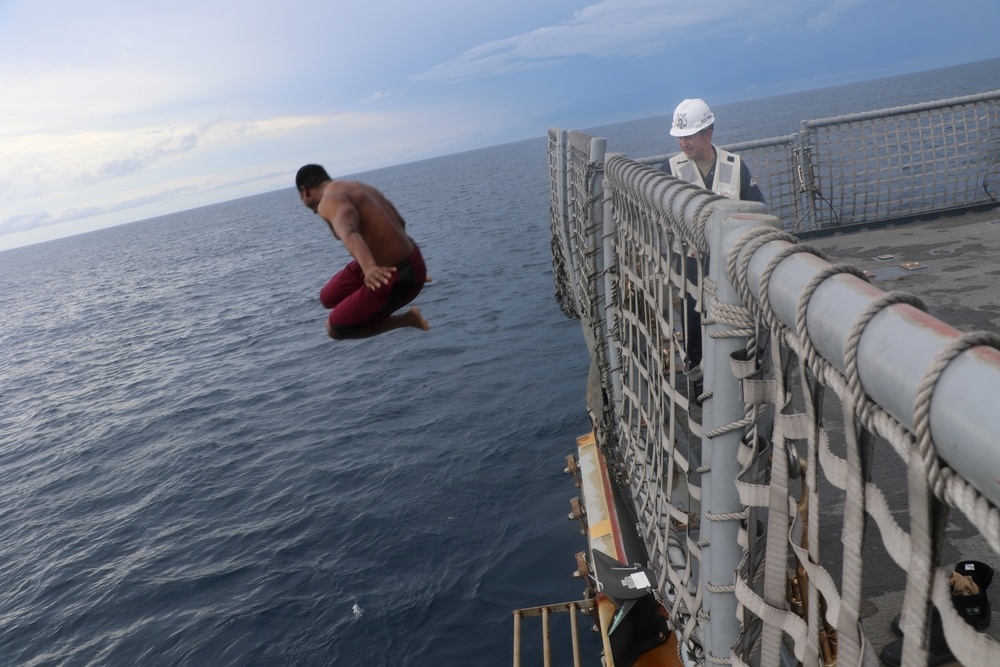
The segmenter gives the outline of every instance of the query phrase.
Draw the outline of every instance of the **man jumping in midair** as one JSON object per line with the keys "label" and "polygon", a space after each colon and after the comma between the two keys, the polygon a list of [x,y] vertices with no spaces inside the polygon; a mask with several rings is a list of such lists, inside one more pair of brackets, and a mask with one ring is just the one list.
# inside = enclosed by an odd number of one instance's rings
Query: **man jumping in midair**
{"label": "man jumping in midair", "polygon": [[405,232],[405,221],[390,201],[376,189],[361,182],[332,180],[321,165],[310,164],[302,167],[297,173],[296,184],[302,202],[315,213],[319,214],[354,259],[320,290],[320,300],[325,307],[333,309],[327,319],[326,328],[328,335],[335,339],[365,338],[403,327],[428,330],[431,326],[414,306],[401,315],[393,312],[409,303],[419,294],[426,280],[426,268],[419,248]]}

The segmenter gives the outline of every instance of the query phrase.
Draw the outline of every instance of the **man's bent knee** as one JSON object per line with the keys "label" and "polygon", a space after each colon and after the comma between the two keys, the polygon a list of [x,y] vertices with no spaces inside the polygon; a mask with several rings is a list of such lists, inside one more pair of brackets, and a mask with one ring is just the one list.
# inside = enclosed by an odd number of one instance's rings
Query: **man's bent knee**
{"label": "man's bent knee", "polygon": [[335,325],[328,319],[326,323],[326,329],[329,337],[336,340],[347,340],[362,337],[362,332],[371,325],[365,324],[343,324]]}
{"label": "man's bent knee", "polygon": [[336,340],[340,340],[344,338],[344,335],[335,327],[328,321],[326,323],[326,329],[329,337]]}

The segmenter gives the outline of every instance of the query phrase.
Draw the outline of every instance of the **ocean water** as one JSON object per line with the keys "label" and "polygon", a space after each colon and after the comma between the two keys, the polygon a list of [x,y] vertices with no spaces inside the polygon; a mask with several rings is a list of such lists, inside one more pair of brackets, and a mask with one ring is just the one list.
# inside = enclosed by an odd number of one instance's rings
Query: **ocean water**
{"label": "ocean water", "polygon": [[583,586],[570,576],[584,541],[566,515],[575,489],[563,469],[576,437],[588,429],[582,394],[588,363],[579,326],[563,317],[552,297],[546,206],[546,172],[538,141],[437,160],[369,175],[399,206],[426,256],[433,280],[417,301],[433,327],[430,332],[398,331],[367,341],[335,342],[326,337],[317,291],[348,256],[322,222],[301,205],[292,189],[2,253],[0,421],[0,665],[88,665],[419,665],[508,663],[513,608],[580,598]]}
{"label": "ocean water", "polygon": [[[577,491],[562,470],[578,436],[589,430],[583,397],[588,364],[579,324],[563,317],[552,295],[545,138],[541,138],[369,172],[359,177],[383,190],[403,213],[434,278],[416,301],[433,327],[429,332],[402,330],[364,341],[334,342],[325,337],[317,290],[348,259],[345,251],[290,189],[0,253],[0,624],[0,665],[510,665],[513,608],[580,599],[584,585],[570,576],[584,541],[566,515]],[[799,120],[1000,89],[1000,59],[934,72],[718,107],[722,143],[794,132]],[[671,151],[663,117],[600,128],[611,149],[645,156]],[[525,654],[540,664],[538,624],[525,623]],[[598,641],[584,632],[590,664],[597,664]],[[775,127],[775,118],[795,115],[788,127]]]}

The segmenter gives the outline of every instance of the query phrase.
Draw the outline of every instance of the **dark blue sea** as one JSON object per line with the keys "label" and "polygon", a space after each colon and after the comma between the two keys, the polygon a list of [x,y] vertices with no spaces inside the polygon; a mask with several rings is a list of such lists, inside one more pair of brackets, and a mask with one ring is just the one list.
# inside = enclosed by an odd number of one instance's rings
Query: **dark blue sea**
{"label": "dark blue sea", "polygon": [[[587,358],[578,322],[565,319],[553,298],[548,219],[546,140],[541,138],[358,174],[396,202],[425,255],[432,281],[416,301],[433,327],[431,331],[402,330],[364,341],[334,342],[325,336],[318,290],[348,259],[344,249],[288,189],[0,253],[0,665],[510,665],[513,608],[580,599],[584,585],[570,575],[585,543],[566,513],[577,490],[563,472],[566,457],[589,427],[584,401]],[[1000,59],[946,70],[717,107],[720,144],[795,132],[799,120],[1000,89]],[[612,149],[643,156],[673,151],[666,116],[601,128]],[[525,624],[526,655],[540,665],[539,625]],[[596,640],[587,633],[589,664],[598,664]]]}

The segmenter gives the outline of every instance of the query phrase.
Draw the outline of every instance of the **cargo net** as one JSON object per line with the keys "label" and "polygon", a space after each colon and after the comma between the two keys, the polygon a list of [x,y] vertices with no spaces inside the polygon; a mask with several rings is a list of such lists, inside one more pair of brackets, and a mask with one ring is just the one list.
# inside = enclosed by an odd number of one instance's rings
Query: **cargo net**
{"label": "cargo net", "polygon": [[803,187],[816,194],[816,226],[823,227],[904,217],[997,200],[1000,156],[1000,94],[996,92],[942,101],[804,123]]}
{"label": "cargo net", "polygon": [[[628,190],[639,183],[614,183],[614,288],[616,327],[612,333],[621,368],[621,407],[616,417],[620,437],[611,468],[619,485],[629,490],[637,517],[637,526],[659,580],[661,598],[681,639],[683,650],[701,664],[705,656],[701,646],[703,615],[698,573],[701,554],[700,528],[701,474],[701,402],[706,398],[697,377],[697,359],[690,358],[687,334],[701,328],[696,315],[702,310],[704,277],[704,238],[696,239],[684,227],[664,218],[650,201]],[[675,189],[675,196],[683,198],[702,192],[695,187]]]}
{"label": "cargo net", "polygon": [[585,287],[574,279],[573,263],[587,259],[574,256],[570,235],[588,235],[586,224],[574,225],[572,230],[567,229],[565,214],[569,216],[570,204],[566,196],[568,190],[563,182],[566,172],[563,162],[565,152],[553,130],[549,132],[548,143],[550,195],[549,210],[551,229],[551,246],[556,300],[564,314],[570,319],[580,319],[578,304],[583,296],[577,293]]}
{"label": "cargo net", "polygon": [[[732,367],[747,400],[744,419],[713,432],[703,433],[701,403],[706,399],[692,352],[708,321],[699,321],[716,288],[706,279],[708,256],[703,232],[708,208],[698,209],[687,222],[661,212],[675,209],[673,198],[704,197],[704,190],[673,185],[667,202],[643,195],[657,176],[644,172],[634,180],[617,180],[608,172],[614,212],[612,294],[609,298],[614,324],[610,333],[621,374],[621,400],[607,449],[613,474],[632,499],[640,532],[659,583],[659,595],[680,638],[681,657],[688,663],[747,665],[879,665],[879,649],[870,639],[870,623],[889,625],[895,612],[904,611],[907,643],[905,664],[927,664],[929,647],[942,632],[964,665],[1000,664],[1000,646],[960,618],[952,602],[949,575],[962,553],[944,539],[947,532],[983,539],[994,554],[1000,554],[1000,520],[996,509],[935,456],[928,429],[929,400],[937,377],[926,379],[914,429],[906,429],[862,392],[855,362],[860,331],[880,309],[899,302],[920,303],[891,293],[861,319],[849,344],[847,373],[842,373],[815,353],[805,333],[804,304],[797,331],[781,325],[769,307],[747,292],[746,267],[727,261],[727,271],[749,308],[732,308],[716,302],[709,313],[726,330],[717,335],[747,338],[746,354]],[[732,593],[739,602],[740,635],[728,655],[714,655],[704,648],[705,627],[713,620],[704,608],[705,591],[699,582],[702,565],[701,487],[712,471],[701,463],[702,442],[734,429],[743,433],[738,458],[743,470],[736,480],[714,479],[713,484],[736,484],[743,509],[737,513],[708,515],[704,521],[739,522],[743,558],[732,584],[716,586],[711,593]],[[746,240],[746,246],[782,238],[797,252],[810,250],[782,232],[775,230]],[[888,596],[889,617],[873,618],[868,597],[873,590]],[[940,360],[939,372],[967,346],[997,343],[969,336]],[[837,265],[836,271],[860,273]]]}
{"label": "cargo net", "polygon": [[799,151],[796,141],[796,135],[732,144],[722,147],[726,150],[739,154],[751,170],[751,174],[761,189],[769,213],[782,221],[783,228],[791,232],[801,231],[806,225],[800,185],[799,172],[793,167],[797,164]]}
{"label": "cargo net", "polygon": [[[865,394],[858,375],[857,350],[863,328],[883,309],[900,302],[924,309],[918,298],[900,293],[882,294],[859,317],[848,336],[844,374],[816,353],[806,332],[805,313],[813,290],[830,275],[847,272],[863,279],[863,273],[849,266],[831,265],[804,287],[793,331],[780,323],[766,301],[767,282],[778,261],[794,251],[821,254],[778,232],[752,233],[744,247],[737,246],[727,260],[727,273],[748,307],[756,331],[744,369],[734,366],[738,379],[760,382],[762,392],[743,391],[759,400],[746,406],[771,426],[747,440],[740,459],[748,463],[737,482],[750,526],[761,526],[759,537],[750,533],[734,591],[742,606],[745,656],[765,665],[778,665],[783,648],[789,648],[803,665],[880,664],[862,617],[867,592],[906,588],[895,609],[902,608],[908,640],[904,664],[927,665],[930,657],[952,652],[965,665],[1000,664],[1000,646],[978,630],[989,624],[989,603],[984,591],[979,600],[985,608],[964,607],[953,599],[953,566],[963,555],[945,540],[947,532],[971,534],[996,554],[1000,553],[1000,519],[996,508],[937,457],[929,430],[930,399],[941,373],[958,354],[978,345],[997,346],[997,335],[979,332],[963,335],[937,358],[917,390],[914,427],[905,428]],[[779,238],[791,244],[764,271],[758,300],[747,287],[747,263],[754,248]],[[905,477],[907,492],[888,490]],[[732,664],[747,664],[734,653]]]}
{"label": "cargo net", "polygon": [[[580,319],[589,340],[600,340],[603,336],[602,319],[598,309],[598,281],[603,281],[604,275],[599,271],[597,254],[603,250],[596,208],[603,206],[603,198],[593,194],[598,176],[603,173],[603,163],[590,160],[589,136],[578,132],[570,132],[564,143],[550,130],[549,137],[551,238],[556,299],[567,318]],[[610,363],[605,346],[592,347],[595,366],[600,373],[599,397],[588,401],[596,428],[598,445],[608,454],[609,443],[614,442],[616,429],[610,398]]]}

